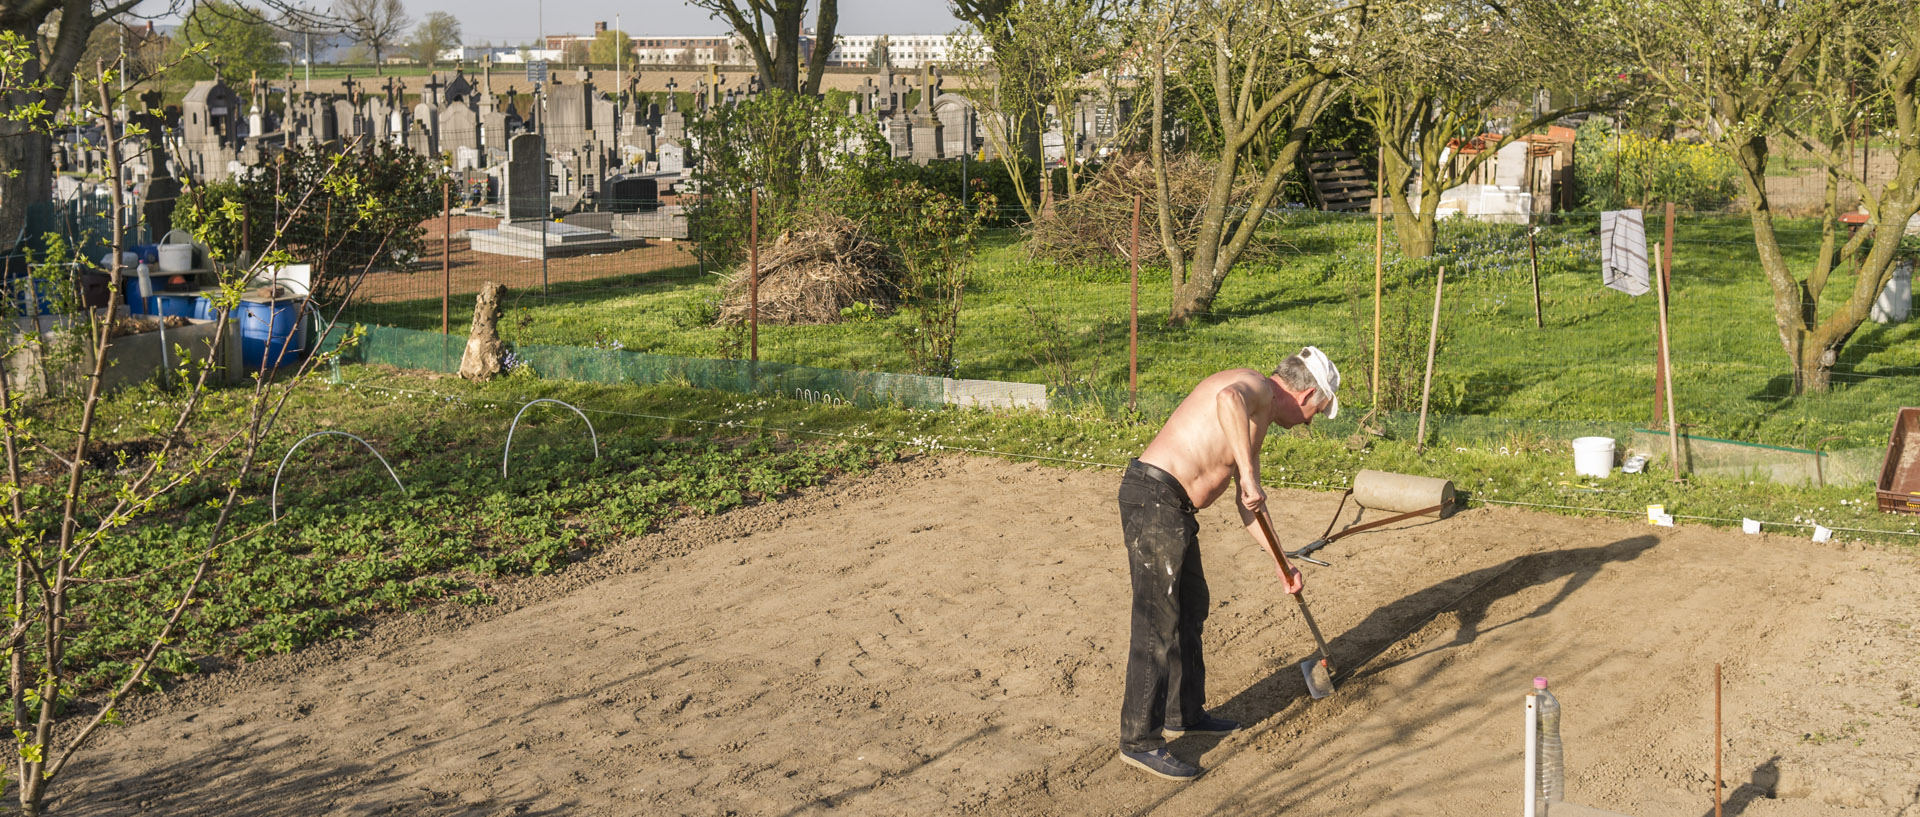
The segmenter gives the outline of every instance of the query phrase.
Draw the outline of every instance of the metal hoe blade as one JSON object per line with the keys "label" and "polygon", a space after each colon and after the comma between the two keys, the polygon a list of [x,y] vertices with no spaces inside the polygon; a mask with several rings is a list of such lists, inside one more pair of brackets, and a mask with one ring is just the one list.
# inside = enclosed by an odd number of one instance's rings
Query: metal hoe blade
{"label": "metal hoe blade", "polygon": [[1317,657],[1301,662],[1299,666],[1307,688],[1312,698],[1317,700],[1327,697],[1333,693],[1334,686],[1329,673],[1326,659]]}

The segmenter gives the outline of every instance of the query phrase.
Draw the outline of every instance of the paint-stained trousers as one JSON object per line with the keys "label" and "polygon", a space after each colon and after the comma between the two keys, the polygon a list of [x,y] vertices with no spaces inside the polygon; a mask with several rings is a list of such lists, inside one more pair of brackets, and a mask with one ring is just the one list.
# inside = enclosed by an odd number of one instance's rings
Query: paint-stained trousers
{"label": "paint-stained trousers", "polygon": [[1118,499],[1132,582],[1131,638],[1121,716],[1121,749],[1131,752],[1148,751],[1165,745],[1161,731],[1168,723],[1183,725],[1204,718],[1205,674],[1200,635],[1210,604],[1198,546],[1196,511],[1176,479],[1161,469],[1134,459],[1123,476]]}

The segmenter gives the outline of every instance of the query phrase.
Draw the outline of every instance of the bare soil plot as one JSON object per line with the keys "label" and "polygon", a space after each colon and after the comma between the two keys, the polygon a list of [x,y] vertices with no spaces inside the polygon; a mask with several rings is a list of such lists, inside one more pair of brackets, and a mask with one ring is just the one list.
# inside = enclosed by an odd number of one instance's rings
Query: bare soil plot
{"label": "bare soil plot", "polygon": [[[1242,735],[1176,741],[1174,751],[1211,769],[1185,786],[1152,779],[1114,760],[1129,592],[1112,499],[1117,475],[957,457],[906,462],[784,502],[687,522],[609,550],[563,575],[524,583],[501,609],[412,616],[385,623],[362,642],[328,646],[195,680],[152,700],[101,741],[75,776],[71,814],[570,814],[1476,815],[1517,813],[1521,770],[1520,699],[1534,675],[1548,675],[1566,710],[1570,800],[1635,815],[1710,815],[1712,664],[1726,664],[1728,815],[1920,815],[1920,641],[1916,559],[1908,553],[1815,546],[1799,539],[1489,509],[1349,538],[1334,546],[1336,567],[1311,569],[1307,593],[1340,661],[1386,649],[1327,701],[1307,700],[1296,667],[1311,642],[1266,561],[1223,506],[1201,514],[1215,608],[1208,624],[1210,697],[1225,714],[1254,722]],[[1326,523],[1337,494],[1273,491],[1278,524],[1306,541]]]}

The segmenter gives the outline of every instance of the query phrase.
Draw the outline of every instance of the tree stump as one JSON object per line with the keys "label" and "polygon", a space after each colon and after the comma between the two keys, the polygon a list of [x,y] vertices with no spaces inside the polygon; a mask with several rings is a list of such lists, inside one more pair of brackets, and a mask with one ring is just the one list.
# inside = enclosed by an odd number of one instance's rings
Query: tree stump
{"label": "tree stump", "polygon": [[503,285],[490,282],[483,285],[477,297],[468,339],[458,374],[465,379],[483,381],[503,373],[506,348],[499,338],[497,326],[503,311],[502,305],[507,288]]}

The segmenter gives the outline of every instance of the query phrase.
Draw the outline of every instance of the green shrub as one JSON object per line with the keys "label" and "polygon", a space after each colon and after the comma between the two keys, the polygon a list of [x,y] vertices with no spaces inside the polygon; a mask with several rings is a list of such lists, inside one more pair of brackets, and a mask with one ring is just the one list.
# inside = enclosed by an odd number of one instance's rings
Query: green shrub
{"label": "green shrub", "polygon": [[1647,138],[1626,130],[1617,132],[1604,120],[1594,119],[1581,126],[1576,137],[1576,180],[1585,208],[1604,210],[1638,207],[1669,201],[1692,210],[1715,210],[1727,207],[1740,191],[1738,169],[1730,157],[1708,145]]}

